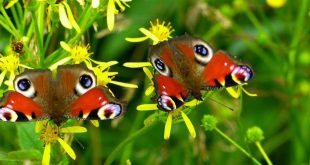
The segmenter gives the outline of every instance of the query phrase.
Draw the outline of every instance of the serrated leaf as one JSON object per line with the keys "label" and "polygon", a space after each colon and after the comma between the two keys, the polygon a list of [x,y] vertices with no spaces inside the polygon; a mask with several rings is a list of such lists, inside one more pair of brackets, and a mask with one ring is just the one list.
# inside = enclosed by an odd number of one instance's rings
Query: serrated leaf
{"label": "serrated leaf", "polygon": [[35,133],[35,123],[33,122],[31,123],[22,123],[18,124],[17,128],[18,134],[18,138],[21,149],[24,150],[34,149],[41,150],[43,149],[43,144],[40,140],[39,135]]}

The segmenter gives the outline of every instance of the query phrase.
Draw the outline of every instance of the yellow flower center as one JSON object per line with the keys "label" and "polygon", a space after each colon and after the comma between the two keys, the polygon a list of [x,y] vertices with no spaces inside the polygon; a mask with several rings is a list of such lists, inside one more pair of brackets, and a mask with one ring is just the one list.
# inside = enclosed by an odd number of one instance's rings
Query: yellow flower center
{"label": "yellow flower center", "polygon": [[165,21],[164,21],[161,23],[160,24],[158,18],[156,21],[156,24],[154,24],[151,22],[150,21],[151,27],[149,29],[152,34],[156,36],[159,40],[160,41],[165,41],[169,39],[169,38],[173,38],[171,36],[171,34],[174,30],[171,25],[170,22],[165,25]]}
{"label": "yellow flower center", "polygon": [[102,70],[102,69],[99,64],[97,67],[93,68],[93,70],[95,73],[97,77],[97,83],[100,85],[106,86],[113,78],[114,77],[108,77],[111,76],[109,72],[107,71],[109,70],[104,70],[106,71]]}
{"label": "yellow flower center", "polygon": [[10,55],[4,56],[0,55],[0,70],[6,71],[13,72],[17,70],[20,63],[19,58],[18,56],[12,53],[8,54]]}
{"label": "yellow flower center", "polygon": [[42,130],[40,138],[45,144],[57,142],[57,140],[59,137],[59,127],[57,125],[53,124],[47,124],[45,128],[42,129],[44,130]]}
{"label": "yellow flower center", "polygon": [[177,108],[179,109],[176,109],[170,112],[168,112],[172,115],[173,119],[178,119],[180,117],[181,109],[182,108]]}
{"label": "yellow flower center", "polygon": [[80,42],[79,44],[78,44],[73,47],[72,47],[70,52],[71,52],[72,59],[75,64],[78,64],[84,61],[86,61],[90,59],[90,55],[93,54],[88,52],[90,48],[89,44],[88,46],[87,44],[86,46],[81,44]]}

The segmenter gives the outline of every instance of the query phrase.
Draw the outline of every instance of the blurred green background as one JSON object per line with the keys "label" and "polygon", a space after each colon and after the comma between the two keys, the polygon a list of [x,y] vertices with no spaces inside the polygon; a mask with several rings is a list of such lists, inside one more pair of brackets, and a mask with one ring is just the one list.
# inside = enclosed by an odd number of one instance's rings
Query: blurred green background
{"label": "blurred green background", "polygon": [[[136,110],[137,105],[152,102],[150,98],[144,95],[144,90],[151,84],[145,76],[142,69],[131,69],[121,66],[126,62],[142,62],[148,60],[147,52],[150,42],[132,43],[125,41],[124,37],[138,37],[143,35],[137,30],[141,27],[149,28],[149,21],[159,20],[169,22],[175,30],[171,36],[177,36],[187,33],[202,38],[212,45],[215,50],[224,50],[240,61],[250,64],[255,71],[255,75],[251,82],[245,88],[253,93],[258,93],[257,97],[242,96],[242,101],[233,98],[224,90],[219,90],[211,98],[236,110],[231,112],[224,107],[207,99],[188,115],[195,127],[197,134],[195,139],[191,138],[183,121],[173,124],[170,140],[163,140],[164,122],[157,124],[137,137],[118,152],[113,164],[122,164],[129,160],[133,164],[252,164],[251,160],[214,131],[206,132],[201,126],[201,120],[204,114],[214,115],[219,121],[218,128],[224,132],[265,165],[266,163],[254,144],[248,144],[245,139],[247,129],[253,126],[259,126],[264,132],[264,139],[261,144],[274,164],[310,164],[310,71],[310,49],[309,42],[310,2],[306,0],[287,0],[283,6],[279,8],[270,7],[264,0],[245,1],[241,0],[187,0],[133,0],[128,8],[119,16],[112,33],[99,29],[97,33],[91,28],[84,34],[86,43],[90,44],[94,59],[102,61],[118,60],[120,64],[112,67],[110,71],[118,71],[119,75],[114,80],[139,84],[139,88],[134,90],[112,85],[108,85],[121,100],[128,100],[128,107],[125,115],[121,120],[100,122],[100,128],[95,128],[88,121],[83,124],[88,127],[88,133],[75,136],[72,146],[77,154],[77,160],[72,161],[67,157],[62,163],[67,164],[69,160],[73,164],[102,164],[113,150],[128,137],[143,127],[145,119],[155,112],[140,112]],[[0,158],[12,151],[20,149],[21,128],[34,126],[30,123],[19,123],[15,124],[0,122]],[[0,50],[1,54],[10,43],[10,36],[0,25]],[[96,19],[100,28],[106,27],[106,18],[103,14]],[[62,35],[54,35],[51,43],[56,43],[64,39]],[[60,46],[56,44],[48,48],[52,52]],[[55,160],[62,159],[56,153]],[[37,137],[34,132],[28,137]],[[0,164],[7,164],[7,161],[0,161]]]}

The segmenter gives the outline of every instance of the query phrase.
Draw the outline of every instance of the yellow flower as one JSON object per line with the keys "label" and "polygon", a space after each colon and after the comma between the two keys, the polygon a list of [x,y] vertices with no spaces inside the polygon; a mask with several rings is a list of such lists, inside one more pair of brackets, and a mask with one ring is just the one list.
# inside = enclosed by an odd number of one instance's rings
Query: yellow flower
{"label": "yellow flower", "polygon": [[275,8],[279,8],[284,6],[286,2],[286,0],[266,0],[267,4],[271,7]]}
{"label": "yellow flower", "polygon": [[64,140],[60,137],[62,135],[66,133],[71,133],[69,134],[76,133],[84,133],[88,130],[84,127],[78,126],[74,126],[61,128],[54,124],[54,123],[47,121],[49,120],[45,120],[43,121],[38,121],[36,124],[36,132],[41,134],[40,138],[43,142],[45,146],[42,160],[42,164],[45,165],[49,165],[50,163],[50,159],[51,145],[57,142],[61,145],[64,150],[71,158],[75,160],[76,158],[75,152],[73,150],[69,144]]}
{"label": "yellow flower", "polygon": [[[54,70],[58,67],[56,66],[62,65],[71,61],[75,64],[84,63],[85,63],[88,68],[94,71],[94,72],[97,77],[97,83],[98,85],[107,86],[108,83],[117,85],[130,88],[138,88],[138,86],[134,84],[126,83],[115,81],[113,80],[116,74],[117,76],[118,72],[110,72],[109,70],[112,65],[118,64],[118,62],[116,61],[102,62],[91,59],[90,56],[93,54],[89,52],[90,46],[88,45],[84,45],[80,43],[74,46],[70,46],[66,43],[62,41],[61,40],[60,44],[62,48],[63,48],[70,53],[70,56],[64,58],[50,66],[49,69]],[[97,66],[93,66],[94,63]]]}
{"label": "yellow flower", "polygon": [[113,80],[116,74],[117,76],[118,72],[109,72],[109,70],[110,66],[114,65],[118,63],[117,61],[104,62],[100,62],[93,60],[91,61],[98,65],[94,67],[89,68],[92,69],[97,77],[97,83],[98,85],[107,86],[108,83],[117,85],[129,88],[138,88],[138,86],[134,84],[127,83],[116,81]]}
{"label": "yellow flower", "polygon": [[78,45],[70,46],[66,43],[62,41],[60,43],[61,47],[70,53],[70,56],[64,58],[50,66],[49,69],[54,70],[58,67],[56,66],[62,65],[71,61],[75,64],[78,64],[84,62],[87,66],[91,66],[91,59],[90,57],[92,53],[89,52],[90,46],[88,45],[84,45],[81,43],[76,44]]}
{"label": "yellow flower", "polygon": [[131,42],[141,42],[147,40],[145,39],[150,39],[153,41],[153,45],[155,45],[160,42],[168,40],[169,38],[173,38],[171,36],[171,34],[174,30],[170,24],[170,22],[165,25],[165,21],[164,20],[161,24],[157,18],[155,26],[152,22],[150,22],[150,26],[149,30],[148,30],[144,28],[140,28],[139,31],[143,33],[145,35],[144,37],[132,38],[125,38],[126,41]]}
{"label": "yellow flower", "polygon": [[[247,83],[244,83],[244,84],[236,86],[237,87],[230,87],[226,88],[227,92],[233,97],[235,98],[239,98],[242,92],[242,91],[249,96],[254,97],[258,95],[256,94],[254,94],[249,92],[242,87],[245,85],[247,85]],[[236,90],[234,89],[237,88]]]}
{"label": "yellow flower", "polygon": [[38,0],[42,2],[44,2],[45,1],[49,3],[49,5],[47,9],[47,17],[46,19],[48,32],[49,30],[50,32],[51,20],[53,12],[58,12],[60,22],[65,28],[70,29],[74,28],[77,32],[77,33],[81,33],[81,30],[74,17],[70,7],[67,3],[66,1],[61,1],[63,0],[57,1],[54,2],[56,3],[51,3],[51,1],[47,0]]}
{"label": "yellow flower", "polygon": [[[119,13],[119,11],[116,7],[115,2],[119,8],[122,13],[125,9],[125,6],[128,7],[130,6],[126,3],[132,1],[130,0],[108,0],[107,13],[107,25],[109,30],[112,31],[114,27],[115,15]],[[96,6],[95,4],[94,6]]]}
{"label": "yellow flower", "polygon": [[[192,123],[186,114],[180,109],[184,107],[180,107],[180,108],[174,110],[170,112],[166,112],[168,113],[165,125],[164,135],[164,139],[167,140],[170,138],[171,129],[173,120],[173,118],[175,118],[177,119],[181,113],[182,118],[186,125],[191,136],[194,138],[196,137],[196,132],[194,127]],[[141,104],[143,105],[139,105],[137,108],[138,111],[147,111],[158,110],[157,104]],[[191,104],[189,104],[184,105],[187,106]],[[195,106],[197,104],[197,100],[196,102]]]}
{"label": "yellow flower", "polygon": [[[20,63],[19,56],[14,53],[15,52],[11,52],[6,56],[2,56],[4,55],[0,54],[0,71],[1,69],[0,78],[0,86],[1,86],[3,82],[7,85],[8,86],[8,90],[12,90],[14,89],[13,85],[13,81],[16,75],[19,74],[19,67],[31,69],[31,68],[27,66]],[[5,82],[4,81],[5,77],[8,73],[9,77]]]}

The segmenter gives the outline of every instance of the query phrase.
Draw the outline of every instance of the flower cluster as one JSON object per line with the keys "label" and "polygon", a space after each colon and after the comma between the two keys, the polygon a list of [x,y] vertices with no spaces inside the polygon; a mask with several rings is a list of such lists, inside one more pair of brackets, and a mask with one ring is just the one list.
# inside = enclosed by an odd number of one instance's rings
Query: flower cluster
{"label": "flower cluster", "polygon": [[64,134],[69,133],[69,134],[78,133],[84,133],[88,130],[84,127],[79,126],[63,127],[62,128],[56,125],[53,122],[46,120],[42,121],[38,121],[36,124],[36,133],[40,133],[40,137],[41,141],[43,141],[45,147],[44,148],[42,163],[43,165],[47,165],[50,164],[51,145],[57,142],[61,145],[64,150],[72,159],[76,159],[76,157],[75,153],[71,147],[66,141],[61,138],[65,136]]}

